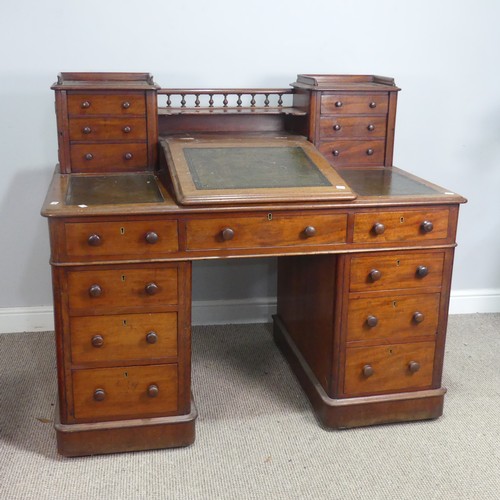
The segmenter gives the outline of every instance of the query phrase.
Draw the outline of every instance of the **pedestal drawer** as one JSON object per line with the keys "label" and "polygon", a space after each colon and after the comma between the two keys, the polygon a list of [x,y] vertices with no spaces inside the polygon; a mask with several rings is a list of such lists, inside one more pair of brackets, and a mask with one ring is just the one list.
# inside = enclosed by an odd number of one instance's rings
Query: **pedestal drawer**
{"label": "pedestal drawer", "polygon": [[79,141],[120,140],[124,141],[147,140],[146,119],[133,117],[119,118],[95,117],[83,117],[81,118],[71,118],[69,125],[69,133],[71,141]]}
{"label": "pedestal drawer", "polygon": [[402,390],[407,390],[429,388],[432,384],[433,367],[435,346],[434,342],[420,342],[416,343],[397,344],[371,347],[352,347],[347,349],[345,367],[345,382],[344,387],[346,395],[363,395]]}
{"label": "pedestal drawer", "polygon": [[320,152],[334,165],[342,165],[346,164],[357,165],[383,165],[385,157],[385,140],[365,139],[367,140],[336,140],[328,142],[324,142],[320,143],[319,148]]}
{"label": "pedestal drawer", "polygon": [[320,134],[321,140],[343,138],[364,138],[368,140],[380,137],[384,139],[386,132],[386,116],[348,116],[340,115],[338,116],[322,116],[320,119]]}
{"label": "pedestal drawer", "polygon": [[350,275],[350,291],[354,292],[397,289],[436,287],[441,287],[444,259],[444,252],[390,252],[392,253],[374,254],[367,256],[356,256],[351,258]]}
{"label": "pedestal drawer", "polygon": [[402,295],[393,292],[382,297],[370,295],[369,297],[363,296],[350,297],[348,308],[347,335],[347,342],[360,341],[400,341],[409,339],[416,336],[435,335],[437,331],[440,297],[440,293],[409,295]]}
{"label": "pedestal drawer", "polygon": [[131,93],[121,92],[118,94],[87,92],[68,92],[68,112],[70,116],[75,115],[145,115],[146,111],[146,104],[144,92]]}
{"label": "pedestal drawer", "polygon": [[99,362],[116,363],[130,360],[143,359],[149,360],[177,356],[177,313],[172,311],[167,313],[143,314],[132,314],[74,317],[70,318],[71,358],[73,364]]}
{"label": "pedestal drawer", "polygon": [[165,364],[163,365],[133,366],[121,368],[108,368],[74,371],[72,375],[74,400],[74,415],[76,419],[83,419],[95,421],[117,418],[131,418],[140,416],[142,418],[159,414],[167,414],[176,411],[178,406],[178,371],[177,364]]}
{"label": "pedestal drawer", "polygon": [[321,98],[321,114],[386,114],[388,110],[388,93],[371,93],[349,94],[340,94],[323,94]]}
{"label": "pedestal drawer", "polygon": [[94,313],[100,311],[106,314],[114,312],[112,308],[120,308],[147,307],[172,304],[178,304],[178,288],[177,283],[178,275],[176,267],[155,267],[142,268],[122,268],[102,270],[96,269],[81,271],[68,271],[68,282],[69,308],[71,315],[82,315],[86,312]]}

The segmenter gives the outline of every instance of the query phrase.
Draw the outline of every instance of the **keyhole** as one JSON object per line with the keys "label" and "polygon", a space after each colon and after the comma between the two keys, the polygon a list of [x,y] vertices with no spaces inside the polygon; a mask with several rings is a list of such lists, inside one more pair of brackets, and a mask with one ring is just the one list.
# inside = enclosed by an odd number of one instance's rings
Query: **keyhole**
{"label": "keyhole", "polygon": [[121,276],[121,281],[124,282],[126,281],[126,276],[124,275]]}
{"label": "keyhole", "polygon": [[124,377],[127,378],[128,376],[128,372],[124,372]]}
{"label": "keyhole", "polygon": [[393,354],[393,349],[390,349],[388,350],[389,354]]}
{"label": "keyhole", "polygon": [[405,218],[404,217],[400,217],[400,222],[402,225],[405,221]]}
{"label": "keyhole", "polygon": [[395,308],[397,307],[397,301],[393,301],[392,303],[392,307]]}
{"label": "keyhole", "polygon": [[127,320],[125,319],[123,320],[122,321],[122,326],[126,327],[127,325]]}
{"label": "keyhole", "polygon": [[396,260],[396,264],[398,268],[400,265],[400,260],[398,260],[400,259]]}
{"label": "keyhole", "polygon": [[120,234],[123,235],[125,234],[125,229],[126,228],[122,227],[120,229]]}
{"label": "keyhole", "polygon": [[273,217],[272,213],[268,213],[267,218],[270,222],[273,218]]}

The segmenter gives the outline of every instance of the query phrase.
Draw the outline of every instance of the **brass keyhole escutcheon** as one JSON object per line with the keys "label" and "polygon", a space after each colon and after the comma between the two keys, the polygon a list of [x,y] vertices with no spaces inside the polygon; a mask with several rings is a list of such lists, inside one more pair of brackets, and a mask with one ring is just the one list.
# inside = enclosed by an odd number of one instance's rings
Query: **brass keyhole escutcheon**
{"label": "brass keyhole escutcheon", "polygon": [[127,378],[128,376],[128,372],[124,372],[124,377]]}
{"label": "brass keyhole escutcheon", "polygon": [[122,325],[123,327],[127,327],[127,320],[125,319],[123,320],[122,321]]}
{"label": "brass keyhole escutcheon", "polygon": [[400,260],[398,260],[400,259],[396,260],[396,266],[399,267],[400,265]]}
{"label": "brass keyhole escutcheon", "polygon": [[125,229],[124,227],[120,227],[120,234],[123,235],[125,234]]}
{"label": "brass keyhole escutcheon", "polygon": [[268,213],[267,216],[268,221],[271,221],[273,219],[273,215],[272,213]]}
{"label": "brass keyhole escutcheon", "polygon": [[392,303],[392,307],[395,308],[397,307],[397,301],[393,301]]}
{"label": "brass keyhole escutcheon", "polygon": [[121,275],[121,281],[124,282],[126,281],[126,276],[125,275]]}
{"label": "brass keyhole escutcheon", "polygon": [[404,217],[400,217],[400,222],[402,225],[405,221],[405,218]]}
{"label": "brass keyhole escutcheon", "polygon": [[389,354],[393,354],[393,349],[389,349],[388,352]]}

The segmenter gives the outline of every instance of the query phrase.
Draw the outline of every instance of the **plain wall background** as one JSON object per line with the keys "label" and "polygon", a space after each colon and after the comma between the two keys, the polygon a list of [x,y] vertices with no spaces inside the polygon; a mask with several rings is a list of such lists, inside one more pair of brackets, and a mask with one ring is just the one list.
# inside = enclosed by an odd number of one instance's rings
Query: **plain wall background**
{"label": "plain wall background", "polygon": [[[59,71],[149,71],[162,87],[286,87],[300,72],[392,75],[403,91],[399,93],[394,164],[468,197],[469,202],[461,211],[452,290],[471,294],[486,289],[500,296],[500,221],[498,204],[500,188],[500,67],[498,63],[500,4],[497,0],[423,0],[408,2],[397,0],[374,0],[264,1],[242,2],[224,0],[177,2],[162,1],[96,0],[77,1],[47,0],[19,0],[15,2],[3,1],[0,7],[0,100],[1,104],[0,133],[1,140],[0,225],[1,265],[0,309],[51,305],[49,249],[46,221],[38,215],[57,159],[56,126],[51,86]],[[195,267],[194,300],[210,300],[223,298],[268,297],[274,295],[274,260],[199,263]]]}

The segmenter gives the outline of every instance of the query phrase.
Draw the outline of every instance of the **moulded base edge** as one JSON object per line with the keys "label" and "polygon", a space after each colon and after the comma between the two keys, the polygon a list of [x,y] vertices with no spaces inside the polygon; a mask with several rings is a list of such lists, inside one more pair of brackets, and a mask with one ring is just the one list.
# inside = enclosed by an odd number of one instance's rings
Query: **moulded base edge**
{"label": "moulded base edge", "polygon": [[54,427],[57,435],[58,452],[64,456],[71,457],[167,448],[184,447],[193,443],[195,439],[195,421],[197,417],[197,410],[193,399],[191,399],[191,410],[189,414],[184,415],[128,420],[78,424],[61,424],[59,418],[59,411],[56,407]]}
{"label": "moulded base edge", "polygon": [[274,324],[274,340],[287,360],[309,399],[320,422],[327,428],[340,429],[391,423],[431,419],[435,419],[441,416],[443,412],[444,396],[446,392],[445,388],[434,389],[411,392],[339,399],[334,399],[329,397],[317,379],[287,331],[279,316],[273,316]]}

